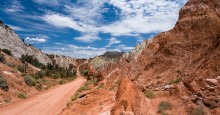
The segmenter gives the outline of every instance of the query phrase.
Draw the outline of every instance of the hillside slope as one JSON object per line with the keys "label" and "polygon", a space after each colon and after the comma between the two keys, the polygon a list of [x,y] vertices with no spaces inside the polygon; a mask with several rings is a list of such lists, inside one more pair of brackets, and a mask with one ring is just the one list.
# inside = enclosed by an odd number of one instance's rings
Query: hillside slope
{"label": "hillside slope", "polygon": [[[189,0],[179,13],[179,18],[174,28],[169,31],[161,33],[154,37],[152,43],[139,54],[136,59],[129,61],[123,58],[118,63],[109,64],[101,70],[105,78],[100,84],[106,92],[116,92],[115,100],[110,104],[115,103],[109,111],[114,115],[122,114],[137,115],[143,110],[147,110],[145,106],[139,106],[140,103],[133,103],[136,102],[142,102],[139,100],[144,100],[141,95],[136,98],[131,98],[140,91],[151,100],[147,103],[148,113],[145,115],[156,114],[161,114],[202,115],[206,114],[211,115],[220,115],[219,105],[220,107],[220,89],[219,91],[220,83],[220,24],[220,0]],[[107,101],[103,101],[103,105],[94,105],[100,101],[98,100],[92,100],[92,97],[100,97],[104,95],[102,93],[98,93],[99,89],[92,88],[98,92],[94,95],[87,93],[86,98],[81,98],[73,103],[70,113],[74,114],[74,110],[77,110],[78,104],[80,104],[80,108],[87,108],[85,111],[93,110],[95,106],[102,108],[108,107]],[[124,85],[127,83],[114,84],[118,81],[125,81],[129,82],[132,81],[140,89],[133,90],[130,92],[131,85]],[[121,88],[117,91],[108,88],[112,86]],[[113,97],[105,95],[107,96],[105,98],[111,99]],[[90,101],[85,104],[83,102],[90,99]],[[93,103],[93,108],[88,108]],[[123,80],[128,78],[131,80]]]}
{"label": "hillside slope", "polygon": [[3,24],[0,24],[0,48],[3,49],[7,49],[11,51],[14,57],[19,58],[24,54],[30,55],[34,55],[40,62],[44,64],[51,63],[51,61],[48,56],[44,53],[37,49],[32,46],[25,44],[11,28]]}

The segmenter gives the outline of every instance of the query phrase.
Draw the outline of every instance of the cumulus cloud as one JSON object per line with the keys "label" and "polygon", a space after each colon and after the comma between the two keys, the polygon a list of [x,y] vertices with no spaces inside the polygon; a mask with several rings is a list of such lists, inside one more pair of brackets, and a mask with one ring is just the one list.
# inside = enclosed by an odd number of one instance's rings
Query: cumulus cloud
{"label": "cumulus cloud", "polygon": [[75,40],[87,43],[91,43],[98,40],[100,40],[102,39],[95,34],[85,34],[85,35],[78,37],[74,38]]}
{"label": "cumulus cloud", "polygon": [[43,43],[47,41],[45,38],[36,38],[26,37],[25,40],[25,42],[33,44],[39,43]]}
{"label": "cumulus cloud", "polygon": [[52,46],[43,47],[42,50],[43,51],[50,54],[52,53],[53,54],[57,54],[69,56],[75,58],[89,58],[104,54],[107,51],[120,51],[118,52],[124,51],[124,52],[128,51],[132,49],[134,49],[134,47],[130,47],[122,44],[117,46],[116,48],[110,49],[105,47],[97,48],[99,47],[83,46],[77,46],[72,44],[56,43]]}
{"label": "cumulus cloud", "polygon": [[[93,33],[106,33],[110,34],[114,36],[124,36],[122,35],[131,36],[135,36],[140,34],[144,34],[148,33],[166,31],[170,29],[174,26],[176,21],[178,18],[178,12],[181,7],[186,0],[175,1],[173,0],[128,0],[130,1],[124,0],[105,0],[101,1],[95,0],[83,0],[73,4],[68,4],[64,5],[64,11],[68,14],[64,16],[56,14],[47,14],[42,18],[48,23],[58,27],[68,27],[86,34]],[[106,24],[101,23],[101,19],[103,18],[102,12],[101,12],[104,8],[105,3],[111,5],[120,10],[119,20]],[[82,38],[86,38],[83,35]]]}
{"label": "cumulus cloud", "polygon": [[109,39],[109,42],[107,46],[105,47],[109,47],[114,44],[118,44],[122,42],[121,41],[113,37]]}
{"label": "cumulus cloud", "polygon": [[93,57],[98,55],[102,55],[102,54],[107,51],[106,50],[105,48],[97,48],[89,46],[84,47],[80,46],[73,45],[71,44],[67,44],[57,43],[53,46],[49,47],[44,47],[42,48],[44,52],[49,53],[59,54],[68,56],[76,58],[88,58]]}

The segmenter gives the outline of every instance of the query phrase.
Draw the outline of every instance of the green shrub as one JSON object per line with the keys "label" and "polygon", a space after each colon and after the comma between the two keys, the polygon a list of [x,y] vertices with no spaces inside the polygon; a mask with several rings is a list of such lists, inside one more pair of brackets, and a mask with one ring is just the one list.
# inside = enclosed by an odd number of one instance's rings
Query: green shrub
{"label": "green shrub", "polygon": [[32,64],[33,66],[41,68],[42,67],[46,65],[44,65],[37,60],[34,56],[25,55],[21,55],[23,56],[19,59],[24,63],[26,62]]}
{"label": "green shrub", "polygon": [[20,93],[16,96],[19,98],[26,99],[27,98],[25,94],[24,93]]}
{"label": "green shrub", "polygon": [[102,84],[97,88],[100,89],[104,89],[104,84]]}
{"label": "green shrub", "polygon": [[87,86],[94,83],[92,80],[89,80],[85,82],[84,85]]}
{"label": "green shrub", "polygon": [[82,73],[84,77],[88,76],[89,71],[88,70],[85,70],[81,71],[81,75]]}
{"label": "green shrub", "polygon": [[111,91],[114,90],[114,89],[116,86],[117,85],[112,85],[109,90]]}
{"label": "green shrub", "polygon": [[2,64],[5,60],[5,58],[3,54],[0,54],[0,62],[2,62]]}
{"label": "green shrub", "polygon": [[162,113],[165,113],[166,110],[171,110],[172,108],[172,104],[171,103],[166,101],[161,101],[163,102],[160,102],[158,107],[158,111]]}
{"label": "green shrub", "polygon": [[168,84],[175,84],[179,83],[182,79],[183,78],[177,78],[174,80],[169,82]]}
{"label": "green shrub", "polygon": [[67,101],[67,104],[66,104],[68,108],[72,105],[71,101]]}
{"label": "green shrub", "polygon": [[36,85],[35,84],[35,83],[33,79],[29,76],[25,76],[24,78],[24,82],[29,86],[31,87]]}
{"label": "green shrub", "polygon": [[199,106],[199,107],[192,109],[189,113],[189,115],[205,115],[205,112],[202,107]]}
{"label": "green shrub", "polygon": [[3,52],[11,56],[12,55],[10,50],[6,49],[2,49],[2,53]]}
{"label": "green shrub", "polygon": [[5,78],[3,78],[0,74],[0,88],[5,91],[8,91],[9,89],[9,87],[7,82]]}
{"label": "green shrub", "polygon": [[39,72],[35,73],[33,77],[36,79],[42,78],[46,76],[46,73],[45,72],[41,70],[42,71],[37,71]]}
{"label": "green shrub", "polygon": [[80,93],[78,92],[76,92],[74,96],[71,97],[71,101],[74,101],[79,97]]}
{"label": "green shrub", "polygon": [[78,90],[80,91],[85,90],[89,90],[89,87],[84,85],[85,86],[83,86]]}
{"label": "green shrub", "polygon": [[155,97],[155,93],[154,95],[153,91],[149,90],[146,90],[144,93],[144,94],[147,98],[151,98],[150,99]]}
{"label": "green shrub", "polygon": [[37,84],[36,83],[35,88],[40,91],[42,89],[42,85],[41,84]]}
{"label": "green shrub", "polygon": [[19,66],[17,67],[18,71],[19,71],[23,73],[25,72],[26,68],[25,66]]}

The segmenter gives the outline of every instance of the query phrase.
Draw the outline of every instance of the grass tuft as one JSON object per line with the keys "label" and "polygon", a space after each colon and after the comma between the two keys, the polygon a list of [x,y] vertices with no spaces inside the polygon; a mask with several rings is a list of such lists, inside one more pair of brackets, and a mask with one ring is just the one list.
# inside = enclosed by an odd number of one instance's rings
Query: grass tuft
{"label": "grass tuft", "polygon": [[144,94],[147,98],[151,98],[150,99],[155,97],[155,93],[154,95],[153,91],[149,90],[146,90],[144,93]]}

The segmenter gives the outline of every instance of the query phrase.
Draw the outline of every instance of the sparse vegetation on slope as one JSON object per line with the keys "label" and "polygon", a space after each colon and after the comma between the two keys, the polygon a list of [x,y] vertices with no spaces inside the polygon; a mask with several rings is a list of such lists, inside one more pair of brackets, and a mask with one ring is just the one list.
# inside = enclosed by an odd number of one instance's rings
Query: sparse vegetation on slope
{"label": "sparse vegetation on slope", "polygon": [[0,88],[5,91],[8,91],[9,89],[9,87],[7,82],[5,78],[3,78],[0,74]]}
{"label": "sparse vegetation on slope", "polygon": [[29,76],[25,76],[24,78],[24,82],[29,86],[31,86],[29,87],[35,86],[35,82],[34,82],[33,78],[32,78]]}
{"label": "sparse vegetation on slope", "polygon": [[5,59],[4,55],[0,54],[0,62],[2,62],[2,64],[5,60]]}
{"label": "sparse vegetation on slope", "polygon": [[6,49],[2,49],[1,51],[9,55],[10,56],[12,56],[12,54],[10,50]]}
{"label": "sparse vegetation on slope", "polygon": [[144,93],[144,94],[147,98],[151,98],[150,99],[155,97],[155,93],[154,95],[153,91],[149,90],[146,90]]}
{"label": "sparse vegetation on slope", "polygon": [[189,115],[206,115],[205,112],[201,106],[200,106],[196,108],[193,108],[193,109],[189,111]]}
{"label": "sparse vegetation on slope", "polygon": [[161,114],[166,114],[166,110],[171,110],[172,108],[172,104],[171,103],[166,101],[163,101],[159,103],[158,108],[158,112],[163,113]]}
{"label": "sparse vegetation on slope", "polygon": [[26,99],[27,98],[25,94],[24,93],[20,93],[16,96],[19,98]]}

